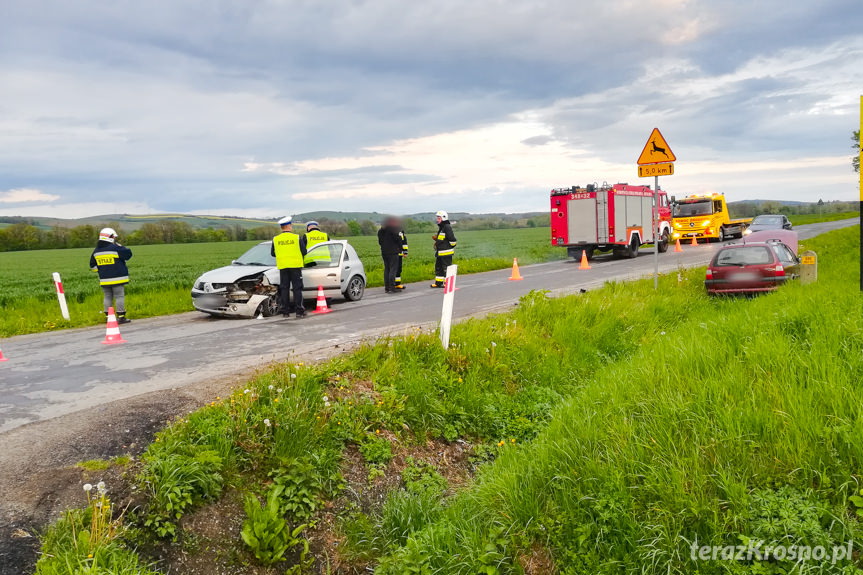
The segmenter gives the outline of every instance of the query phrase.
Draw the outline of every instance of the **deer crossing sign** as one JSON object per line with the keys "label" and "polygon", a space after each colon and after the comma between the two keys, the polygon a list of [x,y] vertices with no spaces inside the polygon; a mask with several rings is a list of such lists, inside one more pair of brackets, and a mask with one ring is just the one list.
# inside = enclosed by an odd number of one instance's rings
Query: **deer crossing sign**
{"label": "deer crossing sign", "polygon": [[[638,165],[655,164],[673,162],[677,159],[662,135],[657,128],[654,128],[637,162]],[[661,176],[666,174],[657,174]]]}

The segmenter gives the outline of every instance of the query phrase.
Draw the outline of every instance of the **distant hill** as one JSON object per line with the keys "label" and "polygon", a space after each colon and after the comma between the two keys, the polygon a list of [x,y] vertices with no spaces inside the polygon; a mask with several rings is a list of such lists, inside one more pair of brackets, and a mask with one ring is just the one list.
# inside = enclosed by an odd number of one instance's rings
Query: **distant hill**
{"label": "distant hill", "polygon": [[157,223],[163,221],[180,221],[188,223],[194,229],[233,227],[238,226],[244,229],[249,229],[267,225],[276,225],[276,217],[270,220],[222,216],[175,214],[147,214],[143,215],[121,214],[106,214],[76,219],[70,219],[39,217],[0,217],[0,226],[23,222],[41,229],[49,230],[56,227],[69,228],[84,225],[91,225],[98,228],[119,225],[126,233],[138,230],[144,223]]}

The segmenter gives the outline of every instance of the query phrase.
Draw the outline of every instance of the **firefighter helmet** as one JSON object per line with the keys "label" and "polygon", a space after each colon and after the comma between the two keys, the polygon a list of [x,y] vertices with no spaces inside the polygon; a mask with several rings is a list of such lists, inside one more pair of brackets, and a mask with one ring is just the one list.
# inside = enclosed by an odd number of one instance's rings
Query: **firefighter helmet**
{"label": "firefighter helmet", "polygon": [[102,241],[114,242],[117,235],[116,231],[112,228],[103,228],[99,233],[99,240]]}
{"label": "firefighter helmet", "polygon": [[446,211],[440,210],[441,211],[437,211],[435,215],[437,217],[441,217],[443,221],[444,220],[448,220],[448,215]]}

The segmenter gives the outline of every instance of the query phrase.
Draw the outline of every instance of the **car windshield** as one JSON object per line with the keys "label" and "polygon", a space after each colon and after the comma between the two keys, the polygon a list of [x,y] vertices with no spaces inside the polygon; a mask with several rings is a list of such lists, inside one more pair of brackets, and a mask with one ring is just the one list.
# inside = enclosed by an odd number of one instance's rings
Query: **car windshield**
{"label": "car windshield", "polygon": [[687,217],[707,215],[711,215],[713,212],[713,202],[709,198],[704,200],[688,201],[678,203],[674,214],[677,217]]}
{"label": "car windshield", "polygon": [[757,217],[752,220],[752,225],[759,225],[780,226],[783,224],[783,220],[781,216],[775,216],[771,215],[767,216],[763,215]]}
{"label": "car windshield", "polygon": [[263,244],[259,244],[253,247],[233,262],[236,265],[249,265],[272,266],[276,266],[276,260],[271,254],[271,243],[265,243]]}
{"label": "car windshield", "polygon": [[769,249],[764,246],[739,246],[724,249],[718,253],[714,261],[713,266],[717,267],[730,266],[762,265],[773,263],[774,259]]}

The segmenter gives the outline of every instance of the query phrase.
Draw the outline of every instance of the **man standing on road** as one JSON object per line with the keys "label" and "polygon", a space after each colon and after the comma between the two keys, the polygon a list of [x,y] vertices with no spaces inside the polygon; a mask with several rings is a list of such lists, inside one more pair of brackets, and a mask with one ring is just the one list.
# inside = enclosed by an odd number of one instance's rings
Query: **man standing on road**
{"label": "man standing on road", "polygon": [[397,227],[401,244],[401,251],[397,263],[395,282],[395,289],[400,290],[404,290],[405,286],[402,282],[402,277],[401,277],[404,259],[408,256],[408,244],[405,232],[403,228],[403,224],[399,219],[397,222]]}
{"label": "man standing on road", "polygon": [[378,231],[378,239],[381,250],[381,254],[384,265],[384,281],[386,293],[398,293],[395,282],[400,256],[402,249],[402,245],[396,220],[392,217],[387,217],[382,226]]}
{"label": "man standing on road", "polygon": [[132,251],[117,241],[117,232],[111,228],[105,228],[100,231],[98,243],[90,258],[90,270],[98,272],[104,296],[104,312],[107,316],[110,307],[116,302],[117,319],[119,324],[125,324],[131,321],[126,317],[124,285],[129,282],[128,271],[126,263],[132,256]]}
{"label": "man standing on road", "polygon": [[306,224],[307,232],[300,240],[300,246],[304,253],[306,253],[317,244],[329,241],[328,234],[320,230],[318,221],[310,221]]}
{"label": "man standing on road", "polygon": [[[282,312],[284,317],[290,317],[290,312],[295,311],[298,319],[306,316],[303,301],[303,283],[302,272],[304,264],[305,249],[301,245],[299,234],[292,233],[292,218],[288,216],[278,221],[283,232],[273,238],[271,253],[276,259],[276,264],[280,273],[280,285],[279,290]],[[293,291],[293,303],[290,296]]]}
{"label": "man standing on road", "polygon": [[435,253],[436,257],[435,264],[435,282],[430,286],[433,288],[443,288],[445,284],[447,267],[452,264],[456,241],[451,225],[449,221],[447,212],[441,210],[435,213],[438,226],[438,232],[432,235],[434,242]]}

